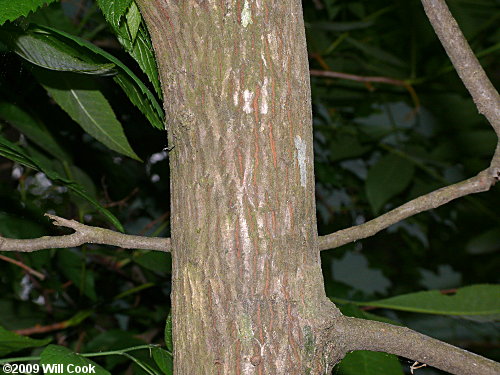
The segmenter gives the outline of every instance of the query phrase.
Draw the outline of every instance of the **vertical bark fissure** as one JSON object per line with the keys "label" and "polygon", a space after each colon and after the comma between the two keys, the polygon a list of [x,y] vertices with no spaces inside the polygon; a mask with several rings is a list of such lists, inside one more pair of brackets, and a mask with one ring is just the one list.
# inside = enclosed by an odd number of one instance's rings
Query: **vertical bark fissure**
{"label": "vertical bark fissure", "polygon": [[172,217],[173,295],[175,367],[176,374],[238,373],[243,374],[294,374],[315,373],[326,365],[317,356],[318,326],[321,319],[338,313],[325,297],[316,240],[311,109],[307,54],[300,1],[242,0],[205,1],[201,0],[157,0],[153,3],[143,0],[139,4],[152,36],[164,91],[165,108],[170,141],[175,147],[170,154]]}

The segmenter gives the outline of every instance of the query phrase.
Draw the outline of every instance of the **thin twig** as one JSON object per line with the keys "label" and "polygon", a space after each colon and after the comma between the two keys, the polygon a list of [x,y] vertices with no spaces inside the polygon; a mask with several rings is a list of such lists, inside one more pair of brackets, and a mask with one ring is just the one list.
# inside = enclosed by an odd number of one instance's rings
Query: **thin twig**
{"label": "thin twig", "polygon": [[52,332],[58,330],[62,330],[67,328],[69,324],[68,325],[68,321],[62,321],[64,322],[60,322],[44,326],[40,325],[35,325],[35,326],[23,329],[15,330],[12,332],[18,333],[16,334],[27,336],[35,334],[45,333]]}
{"label": "thin twig", "polygon": [[127,201],[129,200],[140,191],[138,187],[135,187],[132,191],[131,193],[130,193],[124,198],[118,201],[111,201],[108,194],[106,192],[106,195],[110,203],[108,203],[104,204],[104,207],[109,208],[117,206],[121,207],[126,205]]}
{"label": "thin twig", "polygon": [[395,86],[404,87],[409,93],[415,106],[415,111],[418,112],[420,105],[420,101],[413,87],[408,82],[401,80],[388,77],[378,76],[363,76],[340,72],[334,71],[324,70],[316,70],[312,69],[314,70],[310,70],[310,75],[315,76],[341,79],[354,81],[358,82],[362,82],[367,84],[374,83],[380,83],[387,84]]}
{"label": "thin twig", "polygon": [[3,255],[0,255],[0,259],[13,264],[21,268],[27,272],[28,273],[40,279],[40,280],[44,280],[45,279],[45,275],[33,269],[21,262]]}
{"label": "thin twig", "polygon": [[344,229],[318,238],[318,247],[320,251],[335,248],[351,242],[369,237],[390,226],[409,217],[424,211],[436,208],[458,198],[471,194],[487,191],[498,181],[500,176],[491,176],[490,169],[486,169],[473,178],[445,187],[422,196],[410,201],[399,207],[363,224]]}
{"label": "thin twig", "polygon": [[168,211],[163,214],[146,225],[143,227],[139,233],[142,235],[152,228],[153,227],[159,222],[161,222],[165,219],[170,216],[170,211]]}
{"label": "thin twig", "polygon": [[151,237],[138,236],[123,234],[106,229],[84,225],[76,221],[65,219],[54,215],[44,214],[52,220],[54,225],[73,229],[75,233],[69,235],[57,236],[47,236],[31,239],[13,239],[0,237],[0,251],[13,251],[30,252],[42,249],[76,247],[86,243],[116,246],[128,249],[145,249],[169,252],[171,247],[169,238]]}

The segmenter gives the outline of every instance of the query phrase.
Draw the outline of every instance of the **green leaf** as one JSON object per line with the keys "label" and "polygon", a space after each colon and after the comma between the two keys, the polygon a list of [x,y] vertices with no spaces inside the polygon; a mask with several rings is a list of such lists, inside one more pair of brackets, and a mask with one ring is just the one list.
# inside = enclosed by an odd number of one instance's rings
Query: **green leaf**
{"label": "green leaf", "polygon": [[146,28],[141,22],[142,18],[138,8],[133,1],[125,15],[126,10],[125,5],[129,5],[131,1],[124,1],[120,8],[117,8],[116,2],[109,0],[99,0],[98,4],[116,35],[120,43],[130,55],[134,58],[153,85],[158,96],[162,96],[156,63],[150,38]]}
{"label": "green leaf", "polygon": [[125,297],[139,292],[145,289],[148,289],[155,286],[156,284],[151,282],[149,283],[142,284],[136,287],[128,289],[120,293],[113,298],[115,300],[121,299]]}
{"label": "green leaf", "polygon": [[[15,299],[5,293],[1,296],[5,298],[0,300],[1,324],[11,330],[15,330],[33,326],[38,324],[46,318],[46,311],[42,311],[41,307],[31,302],[26,302]],[[12,282],[17,284],[20,282],[12,280]],[[0,353],[0,357],[4,357],[2,353]]]}
{"label": "green leaf", "polygon": [[[104,351],[122,349],[129,347],[137,346],[145,344],[144,340],[138,338],[131,332],[115,329],[111,329],[95,335],[97,336],[90,338],[85,350],[89,351]],[[119,359],[116,357],[107,357],[110,359],[114,360]]]}
{"label": "green leaf", "polygon": [[19,163],[23,165],[36,170],[41,170],[37,165],[20,147],[13,143],[8,140],[1,135],[0,136],[0,155]]}
{"label": "green leaf", "polygon": [[7,21],[13,21],[22,16],[27,16],[29,12],[35,11],[36,9],[55,0],[31,0],[27,1],[11,0],[0,0],[0,25],[3,25]]}
{"label": "green leaf", "polygon": [[408,160],[393,154],[389,154],[381,158],[369,171],[366,183],[366,191],[368,200],[374,213],[377,214],[387,201],[403,191],[410,183],[414,173],[414,165]]}
{"label": "green leaf", "polygon": [[171,354],[163,349],[154,347],[152,350],[152,355],[155,362],[164,374],[169,375],[173,374],[173,359]]}
{"label": "green leaf", "polygon": [[330,156],[329,160],[333,162],[334,161],[352,158],[358,157],[368,151],[370,147],[361,144],[356,136],[352,135],[345,134],[341,134],[330,142]]}
{"label": "green leaf", "polygon": [[9,213],[0,211],[0,232],[2,236],[14,238],[25,239],[40,237],[47,234],[45,229],[41,223],[33,221],[26,217],[12,213]]}
{"label": "green leaf", "polygon": [[115,151],[137,160],[140,160],[130,146],[121,126],[114,113],[111,107],[104,96],[91,81],[74,74],[66,73],[56,73],[45,70],[37,69],[33,71],[34,75],[60,107],[69,114],[72,119],[76,122],[89,134],[109,148]]}
{"label": "green leaf", "polygon": [[[59,2],[52,3],[48,6],[39,9],[34,13],[30,14],[25,21],[31,24],[39,24],[43,25],[57,28],[68,32],[77,34],[83,24],[81,22],[80,25],[73,23],[72,19],[67,16],[64,8],[68,9],[66,4],[62,5],[63,1],[57,1]],[[88,17],[89,13],[85,16]],[[93,12],[90,9],[89,12]]]}
{"label": "green leaf", "polygon": [[36,144],[55,157],[61,160],[71,160],[70,156],[62,149],[49,131],[41,121],[33,117],[18,106],[14,104],[0,101],[0,118],[2,118],[20,131]]}
{"label": "green leaf", "polygon": [[167,317],[164,335],[165,342],[167,349],[171,352],[173,352],[173,345],[172,326],[172,315],[171,311],[170,311]]}
{"label": "green leaf", "polygon": [[137,6],[134,1],[130,6],[126,15],[126,20],[128,31],[130,35],[131,42],[134,43],[139,30],[139,29],[142,19],[141,15]]}
{"label": "green leaf", "polygon": [[49,345],[43,351],[40,356],[40,364],[45,365],[53,365],[62,364],[63,372],[57,372],[60,374],[67,375],[75,373],[75,369],[88,369],[86,373],[90,373],[100,375],[112,375],[107,371],[96,363],[62,346],[54,345]]}
{"label": "green leaf", "polygon": [[171,255],[163,252],[153,251],[146,252],[143,251],[134,253],[133,261],[145,268],[158,273],[162,274],[171,273]]}
{"label": "green leaf", "polygon": [[114,27],[119,27],[122,15],[123,17],[132,2],[132,0],[123,0],[119,1],[113,0],[97,0],[97,4],[102,11],[107,21]]}
{"label": "green leaf", "polygon": [[57,183],[59,183],[65,186],[77,195],[87,200],[113,224],[119,231],[124,232],[123,226],[115,216],[87,193],[81,186],[72,181],[61,176],[45,162],[40,159],[34,158],[27,153],[19,146],[9,141],[0,134],[0,155],[28,167],[46,174],[48,178]]}
{"label": "green leaf", "polygon": [[[141,23],[135,40],[131,47],[127,48],[125,43],[125,47],[129,53],[136,61],[139,65],[141,69],[147,76],[149,80],[152,84],[157,94],[161,99],[162,93],[153,47],[147,30],[143,23]],[[123,44],[122,38],[118,36],[119,41]]]}
{"label": "green leaf", "polygon": [[105,208],[98,202],[93,198],[88,195],[79,185],[72,183],[66,183],[65,186],[78,196],[79,196],[88,201],[101,213],[116,227],[116,229],[123,233],[124,229],[122,225],[118,219],[111,212]]}
{"label": "green leaf", "polygon": [[34,347],[38,347],[46,345],[51,341],[51,338],[43,339],[34,339],[24,336],[19,335],[13,332],[9,331],[4,328],[0,326],[0,358],[12,352],[14,352],[28,348]]}
{"label": "green leaf", "polygon": [[346,303],[351,303],[360,306],[368,306],[421,313],[456,316],[481,321],[492,321],[500,319],[500,285],[478,284],[457,289],[454,294],[443,294],[438,290],[417,292],[375,301],[361,302],[332,298],[333,302]]}
{"label": "green leaf", "polygon": [[[164,130],[163,118],[164,119],[163,111],[155,96],[131,70],[118,59],[88,41],[54,28],[39,26],[38,28],[63,38],[68,44],[72,41],[102,57],[116,65],[117,74],[113,78],[122,88],[132,102],[148,119],[153,127]],[[157,82],[157,92],[162,93],[159,88],[158,77],[153,51],[146,31],[141,27],[135,43],[138,55],[143,55],[141,68],[145,71],[149,78],[153,83]]]}
{"label": "green leaf", "polygon": [[[83,170],[79,168],[74,165],[59,163],[59,165],[56,165],[61,174],[67,175],[71,180],[81,187],[84,192],[93,199],[98,199],[98,195],[96,187],[92,179]],[[82,217],[86,214],[92,212],[94,206],[88,200],[81,197],[73,193],[72,194],[72,200],[78,208],[79,212],[79,216]]]}
{"label": "green leaf", "polygon": [[95,279],[93,271],[89,270],[85,268],[85,261],[82,254],[71,251],[62,251],[58,253],[58,262],[63,274],[70,280],[74,282],[76,286],[80,289],[81,293],[89,297],[92,301],[96,301],[97,297],[95,289]]}
{"label": "green leaf", "polygon": [[355,352],[348,353],[340,363],[337,368],[339,374],[344,375],[404,375],[403,371],[397,356],[390,354],[368,351],[353,351]]}
{"label": "green leaf", "polygon": [[51,70],[73,72],[96,75],[105,75],[114,74],[115,63],[97,63],[90,61],[91,56],[85,56],[81,50],[73,48],[71,44],[65,43],[47,32],[39,29],[31,29],[24,31],[18,28],[5,29],[0,32],[0,38],[11,50],[24,59],[35,65]]}
{"label": "green leaf", "polygon": [[132,79],[128,76],[123,74],[120,74],[113,77],[114,81],[118,84],[127,95],[129,99],[145,116],[154,127],[161,130],[164,130],[163,115],[159,116],[158,111],[146,100],[144,100],[144,94],[140,91],[140,87],[138,87]]}
{"label": "green leaf", "polygon": [[83,311],[78,311],[74,316],[64,322],[66,327],[74,326],[78,325],[87,318],[93,314],[93,310],[81,310]]}

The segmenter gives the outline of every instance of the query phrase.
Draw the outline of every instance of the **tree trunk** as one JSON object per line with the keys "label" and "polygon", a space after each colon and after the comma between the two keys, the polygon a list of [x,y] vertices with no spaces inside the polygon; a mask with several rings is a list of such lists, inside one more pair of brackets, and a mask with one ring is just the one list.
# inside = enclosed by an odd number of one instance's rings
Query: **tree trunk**
{"label": "tree trunk", "polygon": [[173,307],[174,365],[176,374],[321,374],[339,359],[331,343],[326,345],[321,334],[324,323],[341,314],[325,296],[317,240],[314,185],[312,123],[308,63],[301,4],[300,0],[155,0],[140,0],[139,4],[151,34],[159,68],[164,96],[170,151],[173,277],[172,303]]}

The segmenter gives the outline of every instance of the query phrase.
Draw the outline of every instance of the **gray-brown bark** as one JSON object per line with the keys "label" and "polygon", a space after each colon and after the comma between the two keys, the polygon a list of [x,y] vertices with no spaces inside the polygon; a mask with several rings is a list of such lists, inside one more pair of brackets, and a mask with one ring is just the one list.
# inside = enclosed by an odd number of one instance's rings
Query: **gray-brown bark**
{"label": "gray-brown bark", "polygon": [[311,106],[307,54],[300,1],[230,1],[164,0],[153,3],[143,0],[139,4],[151,34],[164,90],[165,107],[170,143],[176,146],[170,154],[173,276],[173,303],[174,365],[176,374],[291,374],[318,373],[324,371],[325,362],[320,354],[320,323],[340,313],[325,297],[317,241],[314,189]]}

